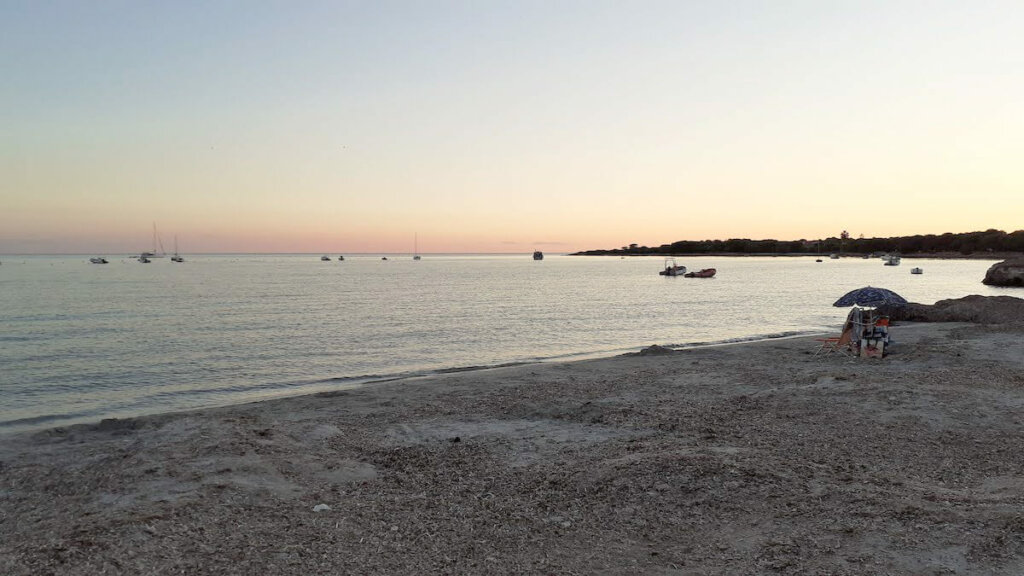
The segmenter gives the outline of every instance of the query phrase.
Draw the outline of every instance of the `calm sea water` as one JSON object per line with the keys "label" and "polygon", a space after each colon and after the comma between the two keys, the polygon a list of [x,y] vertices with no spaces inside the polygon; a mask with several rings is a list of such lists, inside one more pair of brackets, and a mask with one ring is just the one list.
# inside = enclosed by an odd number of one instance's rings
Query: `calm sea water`
{"label": "calm sea water", "polygon": [[[551,255],[538,262],[525,255],[426,255],[418,262],[405,255],[348,256],[345,261],[320,262],[319,255],[199,255],[178,264],[159,258],[148,264],[113,257],[109,265],[91,265],[84,256],[0,256],[0,432],[234,403],[347,387],[368,381],[465,367],[616,354],[655,344],[674,346],[836,330],[846,314],[830,304],[847,291],[867,285],[887,287],[918,303],[973,294],[996,295],[1006,292],[979,283],[992,261],[905,260],[900,267],[884,267],[880,260],[792,258],[678,258],[692,270],[714,266],[719,272],[713,280],[659,277],[662,258],[575,257]],[[910,275],[913,265],[925,268],[923,276]]]}

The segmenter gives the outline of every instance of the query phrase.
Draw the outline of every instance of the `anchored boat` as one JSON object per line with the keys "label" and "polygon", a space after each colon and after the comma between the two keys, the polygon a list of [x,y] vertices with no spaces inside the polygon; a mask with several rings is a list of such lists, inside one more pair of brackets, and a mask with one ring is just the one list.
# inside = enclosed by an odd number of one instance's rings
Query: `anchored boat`
{"label": "anchored boat", "polygon": [[678,265],[676,263],[675,258],[667,257],[664,262],[664,268],[659,273],[660,275],[673,277],[685,275],[687,270],[686,266]]}

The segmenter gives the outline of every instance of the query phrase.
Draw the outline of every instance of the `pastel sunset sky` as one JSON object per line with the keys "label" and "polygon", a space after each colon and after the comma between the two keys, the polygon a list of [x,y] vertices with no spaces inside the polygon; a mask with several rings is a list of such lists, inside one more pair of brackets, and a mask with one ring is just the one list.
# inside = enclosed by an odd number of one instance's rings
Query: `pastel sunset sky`
{"label": "pastel sunset sky", "polygon": [[7,0],[0,7],[0,253],[129,253],[149,248],[154,221],[167,244],[177,234],[185,252],[409,252],[416,232],[421,252],[558,252],[728,237],[796,239],[839,235],[891,236],[1024,227],[1024,2],[1014,1],[530,1],[80,1]]}

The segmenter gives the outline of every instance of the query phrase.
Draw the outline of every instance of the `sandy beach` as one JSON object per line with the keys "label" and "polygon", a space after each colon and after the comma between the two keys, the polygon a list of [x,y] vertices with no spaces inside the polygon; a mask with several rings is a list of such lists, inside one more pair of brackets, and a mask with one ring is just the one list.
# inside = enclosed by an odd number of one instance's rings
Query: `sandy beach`
{"label": "sandy beach", "polygon": [[449,374],[231,407],[143,417],[0,438],[0,574],[772,574],[1024,574],[1024,327],[1007,325],[898,323],[891,355],[882,360],[812,355],[818,343],[807,337],[564,363],[537,364]]}

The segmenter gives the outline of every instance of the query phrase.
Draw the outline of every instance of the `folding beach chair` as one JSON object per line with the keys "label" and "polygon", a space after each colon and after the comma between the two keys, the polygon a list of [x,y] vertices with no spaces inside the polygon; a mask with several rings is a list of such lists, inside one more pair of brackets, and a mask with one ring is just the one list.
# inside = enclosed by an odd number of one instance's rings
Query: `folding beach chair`
{"label": "folding beach chair", "polygon": [[847,356],[853,356],[853,351],[851,345],[853,330],[853,326],[847,326],[839,337],[816,339],[820,344],[817,350],[815,351],[814,356],[825,355],[836,353]]}

